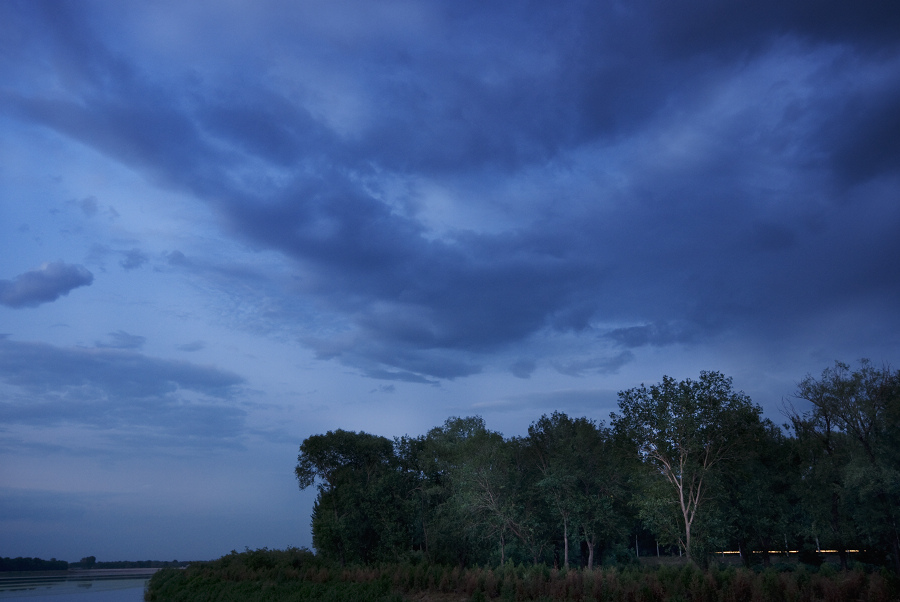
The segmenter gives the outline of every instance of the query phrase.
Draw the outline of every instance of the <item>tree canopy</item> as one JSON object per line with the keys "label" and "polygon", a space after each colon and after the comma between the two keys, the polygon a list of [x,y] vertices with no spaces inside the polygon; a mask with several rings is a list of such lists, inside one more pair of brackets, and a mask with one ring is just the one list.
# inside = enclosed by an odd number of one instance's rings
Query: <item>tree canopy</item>
{"label": "tree canopy", "polygon": [[301,488],[318,487],[312,518],[313,543],[319,554],[344,562],[367,562],[420,556],[430,561],[465,566],[510,562],[592,567],[600,563],[625,561],[653,547],[704,563],[713,551],[738,549],[745,563],[768,562],[770,550],[801,549],[811,563],[825,545],[837,550],[845,566],[852,548],[858,560],[889,566],[899,573],[898,510],[900,506],[900,373],[863,361],[855,371],[843,363],[799,382],[795,397],[806,406],[804,412],[787,407],[790,424],[778,428],[720,372],[702,372],[697,380],[663,377],[659,383],[621,391],[609,427],[586,417],[573,418],[559,411],[534,420],[525,437],[507,437],[488,429],[481,417],[452,417],[423,435],[394,438],[337,430],[309,437],[301,443],[295,475]]}
{"label": "tree canopy", "polygon": [[620,414],[613,414],[613,425],[623,438],[632,444],[642,460],[665,477],[678,504],[683,536],[679,542],[690,559],[692,552],[692,528],[700,510],[704,508],[714,486],[712,482],[720,471],[736,460],[749,443],[747,437],[761,417],[761,409],[753,404],[745,394],[733,391],[731,379],[717,372],[702,372],[698,381],[689,379],[679,382],[664,376],[661,383],[649,387],[643,386],[620,392],[619,399]]}

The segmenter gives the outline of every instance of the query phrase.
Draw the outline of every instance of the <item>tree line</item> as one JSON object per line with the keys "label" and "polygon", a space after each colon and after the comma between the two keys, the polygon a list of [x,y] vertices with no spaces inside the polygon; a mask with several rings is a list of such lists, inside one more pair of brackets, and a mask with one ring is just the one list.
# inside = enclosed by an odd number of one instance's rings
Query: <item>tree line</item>
{"label": "tree line", "polygon": [[504,564],[509,561],[570,567],[632,561],[637,550],[681,555],[702,565],[717,551],[736,548],[745,564],[770,563],[770,551],[800,550],[804,562],[822,563],[821,549],[835,549],[843,569],[852,559],[887,566],[900,575],[900,372],[862,360],[855,370],[839,361],[818,376],[801,380],[793,397],[804,402],[803,411],[784,403],[787,422],[780,427],[762,416],[762,410],[719,372],[701,372],[698,380],[665,378],[659,383],[619,392],[618,409],[606,423],[556,412],[533,421],[525,437],[506,437],[487,428],[481,417],[453,417],[421,436],[390,439],[368,433],[337,430],[309,437],[301,444],[295,474],[301,489],[316,485],[318,492],[312,515],[313,544],[319,554],[343,563],[388,561],[420,556],[431,562],[464,566]]}
{"label": "tree line", "polygon": [[166,568],[187,566],[189,562],[175,560],[171,561],[158,561],[154,560],[138,561],[97,561],[95,556],[82,557],[79,562],[70,562],[53,558],[46,560],[35,557],[0,557],[0,572],[25,571],[39,571],[79,569],[113,569],[136,568]]}
{"label": "tree line", "polygon": [[0,557],[0,572],[48,571],[67,570],[70,564],[66,561],[53,558],[46,560],[40,558],[30,557]]}

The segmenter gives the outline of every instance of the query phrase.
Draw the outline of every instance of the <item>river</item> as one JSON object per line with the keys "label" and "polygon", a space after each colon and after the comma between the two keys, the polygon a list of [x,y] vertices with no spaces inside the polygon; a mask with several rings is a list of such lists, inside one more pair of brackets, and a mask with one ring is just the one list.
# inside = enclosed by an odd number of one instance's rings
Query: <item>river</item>
{"label": "river", "polygon": [[142,602],[146,584],[155,569],[126,569],[34,573],[0,573],[0,600],[26,600],[34,602]]}

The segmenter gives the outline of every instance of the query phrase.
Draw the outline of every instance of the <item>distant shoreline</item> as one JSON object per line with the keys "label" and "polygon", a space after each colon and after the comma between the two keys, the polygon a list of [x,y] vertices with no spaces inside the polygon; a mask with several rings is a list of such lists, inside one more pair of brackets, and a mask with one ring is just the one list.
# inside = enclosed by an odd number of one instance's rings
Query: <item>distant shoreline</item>
{"label": "distant shoreline", "polygon": [[0,572],[0,585],[7,584],[11,582],[24,582],[44,580],[52,581],[117,579],[150,577],[161,568],[132,568],[110,569],[78,569],[43,571],[16,571]]}
{"label": "distant shoreline", "polygon": [[108,575],[110,576],[127,575],[152,575],[163,567],[155,567],[153,568],[123,568],[107,569],[103,568],[99,569],[70,569],[63,571],[69,575],[102,576]]}

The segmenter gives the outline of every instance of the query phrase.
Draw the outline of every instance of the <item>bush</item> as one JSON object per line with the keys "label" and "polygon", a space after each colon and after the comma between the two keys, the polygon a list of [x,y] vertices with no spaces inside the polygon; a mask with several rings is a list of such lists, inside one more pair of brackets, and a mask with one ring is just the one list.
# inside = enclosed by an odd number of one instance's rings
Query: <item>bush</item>
{"label": "bush", "polygon": [[462,568],[417,561],[393,564],[340,566],[324,561],[307,550],[293,548],[283,551],[263,549],[230,554],[211,562],[193,564],[185,570],[162,569],[151,578],[145,599],[171,602],[321,600],[327,602],[401,602],[400,591],[413,598],[456,593],[477,601],[563,601],[710,602],[800,601],[849,600],[887,602],[900,599],[900,586],[896,577],[888,573],[859,570],[839,572],[827,564],[820,570],[806,570],[803,565],[786,572],[771,568],[760,571],[729,567],[704,571],[692,564],[651,567],[632,565],[619,568],[559,571],[543,565]]}

